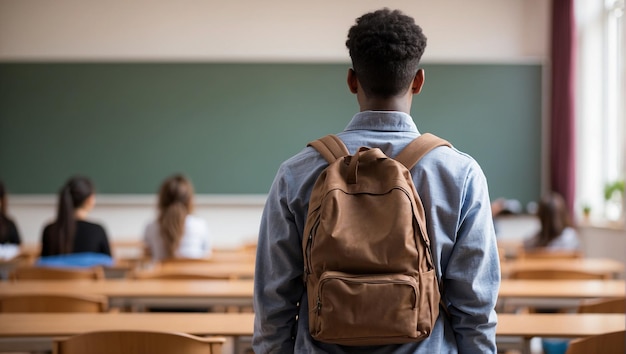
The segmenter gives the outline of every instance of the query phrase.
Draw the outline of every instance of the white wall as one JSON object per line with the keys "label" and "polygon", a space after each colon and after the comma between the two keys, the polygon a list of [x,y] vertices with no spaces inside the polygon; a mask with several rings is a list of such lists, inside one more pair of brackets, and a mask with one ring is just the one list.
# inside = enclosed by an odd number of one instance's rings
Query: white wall
{"label": "white wall", "polygon": [[[0,61],[144,61],[339,62],[348,61],[345,39],[348,29],[362,13],[382,7],[380,0],[331,0],[305,1],[279,0],[254,1],[234,0],[224,1],[180,0],[0,0]],[[398,8],[415,17],[428,37],[428,45],[424,58],[424,62],[465,62],[492,63],[545,62],[548,50],[549,0],[437,0],[391,0],[383,3],[390,8]],[[199,196],[197,213],[209,220],[216,237],[216,246],[229,247],[256,237],[264,196]],[[146,223],[154,216],[154,196],[123,195],[119,196],[98,196],[98,203],[91,216],[104,223],[113,240],[137,239]],[[37,243],[44,224],[55,216],[56,197],[52,195],[36,196],[18,196],[9,198],[10,213],[17,221],[26,243]]]}
{"label": "white wall", "polygon": [[[344,43],[348,29],[362,13],[382,7],[383,2],[371,0],[328,0],[308,1],[274,0],[259,1],[233,0],[226,1],[172,0],[0,0],[0,61],[25,60],[55,60],[100,61],[104,60],[209,61],[344,61],[348,59]],[[544,59],[547,54],[549,9],[549,0],[474,0],[470,1],[448,0],[391,0],[383,3],[390,8],[398,8],[415,17],[429,39],[424,61],[513,62]]]}

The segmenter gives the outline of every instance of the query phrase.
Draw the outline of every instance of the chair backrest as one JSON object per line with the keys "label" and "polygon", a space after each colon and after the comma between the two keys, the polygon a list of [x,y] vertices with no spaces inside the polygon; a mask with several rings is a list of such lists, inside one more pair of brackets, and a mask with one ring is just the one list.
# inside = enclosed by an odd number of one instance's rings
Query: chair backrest
{"label": "chair backrest", "polygon": [[215,337],[205,338],[182,333],[145,331],[121,331],[106,331],[90,332],[63,339],[55,339],[53,344],[54,354],[108,354],[112,353],[121,354],[177,354],[181,353],[190,354],[222,354],[222,347],[225,341],[224,337]]}
{"label": "chair backrest", "polygon": [[570,342],[567,349],[566,354],[589,354],[593,353],[612,354],[622,354],[626,352],[626,331],[617,331],[619,332],[614,332],[577,339]]}
{"label": "chair backrest", "polygon": [[211,259],[207,258],[166,258],[168,259],[164,259],[159,262],[161,265],[174,264],[203,264],[210,263],[214,262]]}
{"label": "chair backrest", "polygon": [[580,313],[619,313],[623,314],[626,313],[626,298],[622,297],[623,298],[603,299],[587,299],[582,301],[578,307],[577,312]]}
{"label": "chair backrest", "polygon": [[0,297],[0,313],[54,313],[77,312],[89,312],[94,313],[106,311],[108,306],[107,298],[103,296],[93,295],[9,295]]}
{"label": "chair backrest", "polygon": [[552,250],[543,248],[539,248],[531,250],[527,250],[522,247],[517,251],[517,257],[520,259],[578,259],[583,258],[583,254],[581,251],[573,250]]}
{"label": "chair backrest", "polygon": [[534,269],[532,270],[517,270],[513,271],[509,274],[509,278],[514,279],[531,279],[535,280],[542,279],[550,280],[561,279],[579,279],[583,280],[588,279],[606,279],[610,277],[605,274],[577,270],[553,269]]}
{"label": "chair backrest", "polygon": [[137,272],[132,275],[132,278],[136,280],[232,280],[237,278],[235,277],[226,275],[222,276],[206,274],[195,272],[174,271],[162,270],[156,270],[158,271],[141,272]]}
{"label": "chair backrest", "polygon": [[102,267],[82,268],[58,268],[34,266],[22,266],[24,267],[19,267],[13,270],[9,276],[11,280],[19,281],[20,280],[61,280],[84,279],[98,280],[104,278],[104,271]]}

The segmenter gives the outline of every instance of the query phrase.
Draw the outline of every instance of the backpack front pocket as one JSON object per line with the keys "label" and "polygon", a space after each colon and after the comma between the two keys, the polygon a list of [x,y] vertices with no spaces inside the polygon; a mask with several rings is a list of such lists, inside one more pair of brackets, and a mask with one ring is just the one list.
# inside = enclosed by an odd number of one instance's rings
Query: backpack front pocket
{"label": "backpack front pocket", "polygon": [[356,275],[333,271],[329,271],[322,274],[319,283],[317,294],[316,306],[310,310],[310,315],[315,317],[314,324],[313,337],[318,340],[331,343],[350,345],[360,345],[383,344],[413,341],[422,335],[417,327],[417,302],[419,289],[416,278],[401,274],[361,275]]}

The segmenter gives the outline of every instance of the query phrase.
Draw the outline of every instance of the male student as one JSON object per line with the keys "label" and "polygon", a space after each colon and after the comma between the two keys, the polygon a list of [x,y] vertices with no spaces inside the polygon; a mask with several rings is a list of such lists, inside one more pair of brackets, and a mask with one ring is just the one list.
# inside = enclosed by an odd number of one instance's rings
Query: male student
{"label": "male student", "polygon": [[[413,179],[425,210],[427,227],[438,278],[442,285],[443,305],[431,335],[421,342],[365,347],[343,346],[315,341],[309,333],[307,296],[303,281],[302,239],[310,194],[317,178],[328,163],[314,148],[307,147],[280,166],[268,196],[262,217],[258,243],[255,279],[255,320],[253,346],[255,353],[481,353],[495,353],[496,302],[500,279],[499,262],[486,180],[481,168],[470,156],[450,147],[437,147],[425,156],[411,171]],[[424,72],[418,65],[426,44],[426,38],[414,20],[398,11],[383,9],[361,16],[349,31],[346,44],[352,60],[352,68],[348,71],[347,82],[350,91],[356,95],[361,110],[352,119],[344,131],[337,134],[352,154],[361,146],[378,147],[389,156],[393,157],[420,134],[410,114],[412,96],[419,93],[424,83]]]}

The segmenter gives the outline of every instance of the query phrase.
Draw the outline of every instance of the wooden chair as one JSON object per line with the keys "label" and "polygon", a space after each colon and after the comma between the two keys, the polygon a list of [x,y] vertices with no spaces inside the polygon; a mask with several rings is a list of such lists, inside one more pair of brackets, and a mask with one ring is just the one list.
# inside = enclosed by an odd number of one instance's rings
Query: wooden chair
{"label": "wooden chair", "polygon": [[174,264],[196,264],[211,263],[214,261],[209,258],[170,258],[162,260],[159,262],[163,267],[163,265]]}
{"label": "wooden chair", "polygon": [[578,259],[583,258],[583,253],[579,251],[575,251],[571,250],[569,251],[551,250],[543,248],[539,248],[531,250],[528,250],[520,246],[517,253],[517,258],[520,259]]}
{"label": "wooden chair", "polygon": [[[234,276],[216,276],[193,272],[158,270],[155,271],[134,273],[132,278],[136,280],[235,280],[238,278]],[[213,306],[205,308],[188,308],[186,311],[184,307],[174,309],[167,307],[163,308],[151,307],[147,311],[164,311],[168,312],[187,311],[218,312],[222,313],[227,312],[252,312],[252,308],[235,306]]]}
{"label": "wooden chair", "polygon": [[80,279],[89,280],[95,280],[104,279],[104,271],[102,267],[84,268],[60,268],[31,266],[23,266],[15,269],[10,273],[9,278],[14,281],[25,280],[76,280]]}
{"label": "wooden chair", "polygon": [[231,280],[236,279],[236,277],[230,276],[218,276],[200,273],[196,272],[192,272],[161,270],[154,270],[156,271],[138,272],[133,273],[132,278],[136,280],[205,280]]}
{"label": "wooden chair", "polygon": [[95,295],[71,295],[9,295],[0,297],[0,313],[54,313],[77,312],[87,312],[91,313],[106,312],[108,308],[108,302],[106,297]]}
{"label": "wooden chair", "polygon": [[619,313],[623,314],[626,313],[626,298],[622,298],[606,299],[587,299],[582,301],[577,310],[578,313]]}
{"label": "wooden chair", "polygon": [[610,279],[609,275],[576,270],[554,269],[537,269],[535,270],[520,270],[512,271],[509,275],[509,279],[516,279],[537,280],[541,279],[545,280],[566,279],[578,279],[582,280],[586,279],[595,280]]}
{"label": "wooden chair", "polygon": [[177,354],[181,353],[192,354],[222,354],[222,347],[225,341],[224,337],[215,337],[205,338],[182,333],[149,331],[132,331],[119,330],[115,331],[104,331],[90,332],[63,339],[55,339],[53,343],[53,354],[108,354],[112,353],[121,354]]}
{"label": "wooden chair", "polygon": [[626,331],[617,331],[619,332],[614,332],[577,339],[570,342],[567,349],[566,354],[590,354],[594,353],[611,354],[622,354],[626,352]]}

